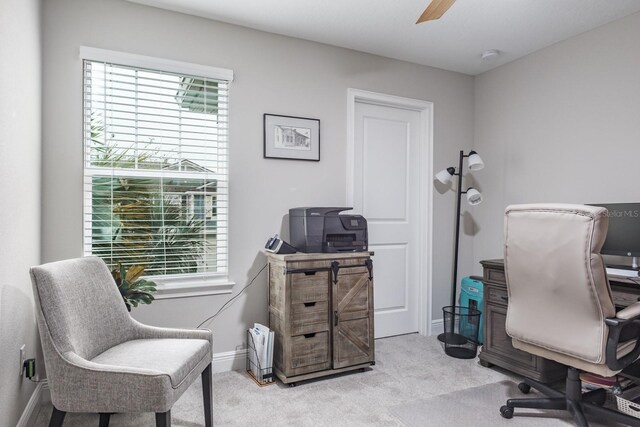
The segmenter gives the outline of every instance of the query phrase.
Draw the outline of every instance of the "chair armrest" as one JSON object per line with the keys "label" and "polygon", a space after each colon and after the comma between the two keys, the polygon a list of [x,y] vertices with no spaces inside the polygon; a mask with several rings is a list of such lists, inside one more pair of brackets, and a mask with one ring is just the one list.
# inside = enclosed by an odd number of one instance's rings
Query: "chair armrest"
{"label": "chair armrest", "polygon": [[180,329],[156,327],[143,324],[132,318],[136,332],[136,339],[200,339],[209,341],[211,345],[213,342],[213,336],[211,331],[207,329]]}
{"label": "chair armrest", "polygon": [[77,376],[82,374],[93,375],[97,373],[114,374],[140,375],[143,376],[169,376],[165,373],[149,369],[121,366],[109,365],[98,363],[85,359],[73,352],[67,352],[62,355],[62,359],[66,362],[67,366],[64,368],[75,372]]}
{"label": "chair armrest", "polygon": [[636,344],[632,351],[618,359],[618,347],[620,343],[620,336],[624,328],[634,324],[640,327],[640,301],[639,301],[616,313],[616,318],[605,318],[605,324],[609,327],[609,332],[606,347],[606,363],[610,370],[622,370],[635,361],[640,355],[640,336],[636,338]]}
{"label": "chair armrest", "polygon": [[634,303],[620,311],[616,313],[616,318],[619,319],[627,320],[640,316],[640,301]]}

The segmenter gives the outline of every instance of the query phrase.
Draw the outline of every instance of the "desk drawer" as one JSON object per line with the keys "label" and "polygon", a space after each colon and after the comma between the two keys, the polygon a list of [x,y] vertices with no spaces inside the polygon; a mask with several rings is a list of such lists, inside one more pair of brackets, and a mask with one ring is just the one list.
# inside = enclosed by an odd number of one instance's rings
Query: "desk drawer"
{"label": "desk drawer", "polygon": [[506,276],[504,270],[490,269],[484,269],[484,276],[483,280],[486,282],[491,282],[506,285]]}
{"label": "desk drawer", "polygon": [[506,334],[506,308],[488,303],[486,307],[485,320],[489,329],[484,344],[489,352],[499,353],[505,359],[510,361],[532,369],[536,369],[536,359],[534,355],[520,350],[513,347],[511,338]]}
{"label": "desk drawer", "polygon": [[329,330],[329,318],[328,301],[318,301],[299,303],[292,303],[291,308],[291,335],[293,336]]}
{"label": "desk drawer", "polygon": [[486,296],[488,302],[502,305],[506,306],[508,303],[508,293],[506,288],[501,287],[489,286],[485,286],[485,290]]}

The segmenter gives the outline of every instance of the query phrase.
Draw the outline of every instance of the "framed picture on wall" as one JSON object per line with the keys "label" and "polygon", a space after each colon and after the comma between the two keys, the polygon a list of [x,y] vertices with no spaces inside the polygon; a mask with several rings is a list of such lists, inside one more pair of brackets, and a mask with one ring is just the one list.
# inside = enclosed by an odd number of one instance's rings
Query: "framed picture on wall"
{"label": "framed picture on wall", "polygon": [[299,117],[268,114],[264,114],[264,158],[316,161],[320,161],[320,120],[316,119]]}

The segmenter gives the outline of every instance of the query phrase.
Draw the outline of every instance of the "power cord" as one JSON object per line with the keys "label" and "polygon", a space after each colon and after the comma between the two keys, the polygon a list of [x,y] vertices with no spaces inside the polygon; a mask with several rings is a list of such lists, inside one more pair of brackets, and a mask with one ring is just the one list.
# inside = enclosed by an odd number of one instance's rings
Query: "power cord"
{"label": "power cord", "polygon": [[208,322],[213,320],[226,308],[241,295],[242,295],[245,290],[250,287],[260,274],[267,267],[266,263],[256,274],[249,282],[246,286],[241,289],[236,295],[229,300],[214,314],[206,319],[196,327],[199,328]]}
{"label": "power cord", "polygon": [[637,278],[628,277],[628,279],[637,285],[640,285],[640,278],[635,279]]}
{"label": "power cord", "polygon": [[624,277],[629,280],[635,283],[639,283],[640,279],[640,276],[628,276],[630,277]]}

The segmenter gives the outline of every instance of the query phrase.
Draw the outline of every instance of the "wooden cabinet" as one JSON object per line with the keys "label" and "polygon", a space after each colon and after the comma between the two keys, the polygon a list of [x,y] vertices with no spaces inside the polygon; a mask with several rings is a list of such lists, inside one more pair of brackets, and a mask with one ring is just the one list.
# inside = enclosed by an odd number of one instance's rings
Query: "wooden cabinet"
{"label": "wooden cabinet", "polygon": [[506,317],[508,302],[508,297],[503,260],[480,261],[484,268],[483,280],[484,284],[483,312],[484,318],[484,343],[479,358],[482,365],[486,367],[496,365],[529,378],[546,383],[562,380],[566,377],[566,367],[558,363],[520,350],[513,347],[511,339],[506,332]]}
{"label": "wooden cabinet", "polygon": [[285,383],[292,384],[299,381],[366,367],[375,364],[373,313],[373,265],[369,252],[338,254],[302,254],[280,255],[267,253],[269,268],[269,324],[275,335],[274,352],[274,370],[279,379]]}

